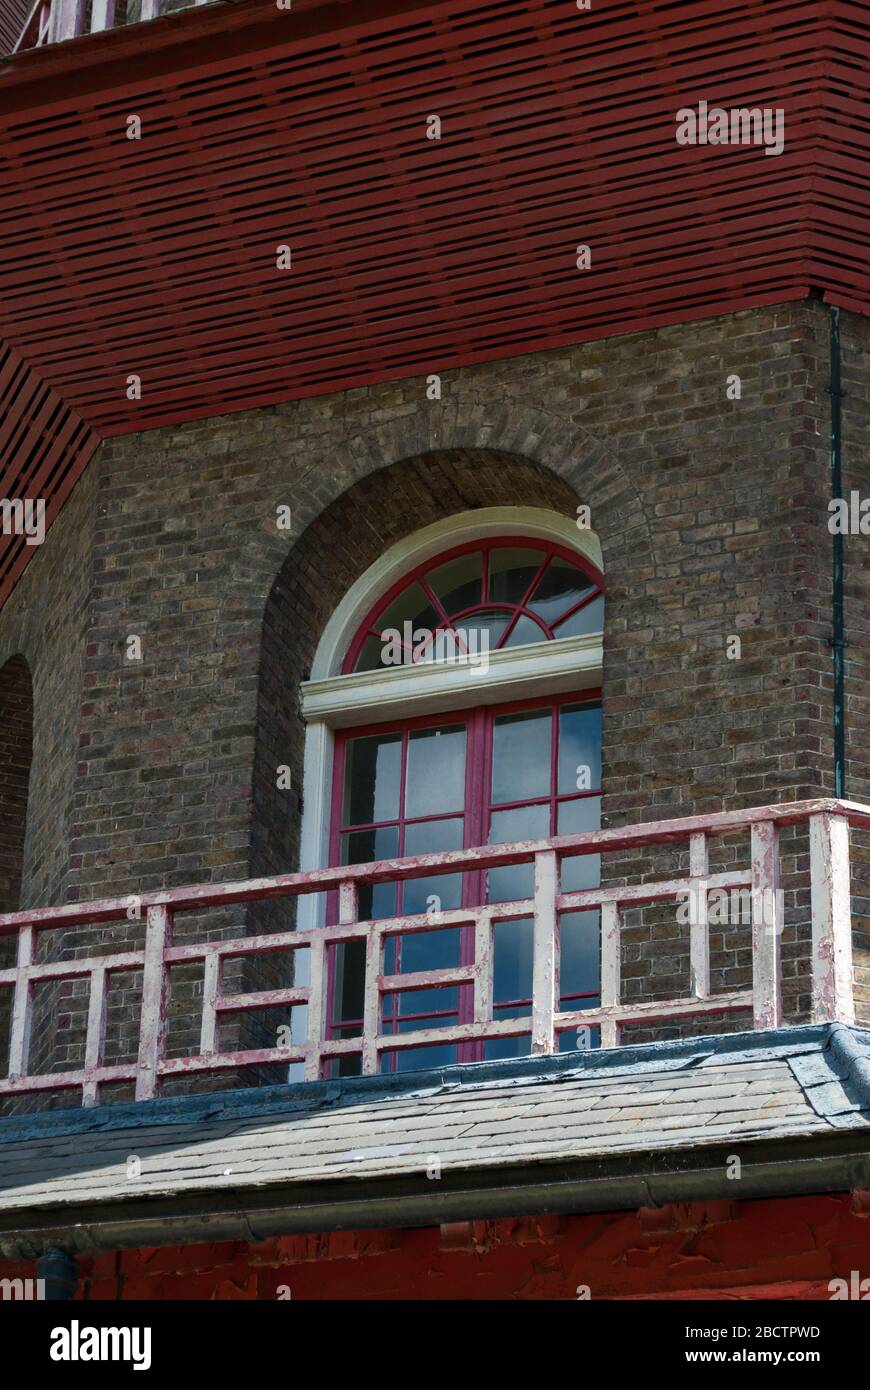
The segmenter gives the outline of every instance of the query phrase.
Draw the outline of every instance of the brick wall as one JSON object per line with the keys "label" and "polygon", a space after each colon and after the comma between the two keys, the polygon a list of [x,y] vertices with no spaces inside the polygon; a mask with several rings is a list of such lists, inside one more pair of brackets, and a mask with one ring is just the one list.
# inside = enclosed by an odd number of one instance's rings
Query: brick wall
{"label": "brick wall", "polygon": [[16,911],[20,903],[29,773],[32,754],[33,696],[30,669],[22,656],[10,658],[0,671],[0,826],[0,911]]}
{"label": "brick wall", "polygon": [[[870,803],[870,738],[867,731],[870,714],[870,537],[858,534],[845,536],[845,625],[848,644],[845,654],[846,728],[846,794],[849,799]],[[862,499],[870,499],[870,334],[866,320],[855,315],[841,316],[843,476],[844,495],[856,489]],[[870,1023],[870,833],[853,831],[852,840],[854,898],[853,909],[856,1002],[860,1019]],[[832,683],[827,671],[822,718],[827,718]]]}
{"label": "brick wall", "polygon": [[[93,555],[93,532],[98,501],[97,474],[88,472],[78,483],[45,543],[0,613],[0,661],[6,669],[28,668],[32,685],[33,738],[20,883],[20,902],[14,894],[4,906],[14,908],[65,902],[69,891],[70,843],[83,690],[82,677],[88,625],[93,618],[89,603]],[[45,1070],[57,1057],[56,1026],[65,1015],[61,1001],[71,993],[71,986],[40,987],[35,991],[31,1054],[33,1070]],[[55,958],[64,948],[63,933],[51,932],[40,936],[37,959]],[[0,990],[0,1033],[5,1069],[9,990]],[[0,725],[15,717],[16,702],[0,704]],[[27,1108],[32,1102],[23,1101],[16,1108]]]}
{"label": "brick wall", "polygon": [[[14,656],[0,670],[0,911],[16,911],[20,904],[23,867],[28,785],[32,752],[33,694],[30,669],[22,656]],[[0,993],[0,1038],[7,1037],[11,1013],[11,991],[3,989]],[[14,964],[16,951],[15,937],[0,937],[0,969]]]}
{"label": "brick wall", "polygon": [[[414,379],[106,441],[0,619],[0,655],[20,651],[33,668],[36,740],[24,878],[24,902],[125,893],[293,867],[299,820],[298,791],[276,792],[273,767],[287,762],[300,786],[302,735],[296,688],[334,604],[386,545],[441,517],[474,507],[526,501],[573,515],[577,501],[588,503],[602,544],[608,590],[604,680],[605,821],[611,825],[813,795],[832,788],[829,625],[827,310],[815,299],[446,373],[440,403],[427,400],[425,380]],[[659,909],[631,920],[625,943],[626,997],[651,998],[688,986],[687,936]],[[806,860],[796,841],[787,879],[789,926],[784,944],[789,1018],[806,1011]],[[844,315],[846,377],[857,385],[843,424],[865,443],[867,323]],[[138,985],[118,980],[109,1009],[110,1061],[134,1051]],[[849,667],[853,796],[869,775],[859,727],[866,687],[856,644]],[[83,994],[70,986],[52,1053],[65,1066],[80,1058]],[[747,932],[715,943],[714,981],[731,988],[748,980]],[[194,970],[174,981],[172,1046],[181,1051],[191,1043],[190,1003],[201,985]],[[849,547],[849,621],[857,639],[868,627],[861,540]],[[237,933],[246,923],[241,909],[178,925],[178,932]],[[71,949],[87,952],[93,941],[139,942],[141,922],[77,935]],[[290,535],[275,527],[278,506],[294,512]],[[741,376],[741,400],[727,399],[726,378]],[[741,659],[727,659],[726,640],[741,637]],[[141,641],[141,660],[130,659],[130,638]],[[721,862],[736,862],[737,847],[724,846]],[[847,453],[850,468],[863,456],[856,442]]]}
{"label": "brick wall", "polygon": [[[709,1202],[630,1212],[504,1220],[409,1230],[376,1230],[272,1239],[256,1244],[230,1243],[134,1250],[80,1258],[79,1300],[287,1300],[409,1300],[469,1299],[576,1300],[580,1290],[590,1299],[693,1298],[827,1300],[832,1278],[850,1280],[853,1269],[866,1278],[870,1264],[870,1219],[853,1211],[849,1194],[741,1202]],[[35,1267],[0,1260],[0,1278],[35,1278]]]}

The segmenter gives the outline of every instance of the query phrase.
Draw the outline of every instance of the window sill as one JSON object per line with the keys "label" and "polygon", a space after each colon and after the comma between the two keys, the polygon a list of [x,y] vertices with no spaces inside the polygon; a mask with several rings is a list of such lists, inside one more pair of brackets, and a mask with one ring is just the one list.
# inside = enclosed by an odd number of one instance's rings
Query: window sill
{"label": "window sill", "polygon": [[310,681],[302,684],[302,712],[307,723],[322,722],[334,728],[345,728],[390,719],[395,713],[405,718],[486,703],[500,703],[541,695],[566,693],[597,688],[601,683],[602,633],[531,644],[490,654],[487,668],[464,661],[403,666],[387,671],[363,672]]}

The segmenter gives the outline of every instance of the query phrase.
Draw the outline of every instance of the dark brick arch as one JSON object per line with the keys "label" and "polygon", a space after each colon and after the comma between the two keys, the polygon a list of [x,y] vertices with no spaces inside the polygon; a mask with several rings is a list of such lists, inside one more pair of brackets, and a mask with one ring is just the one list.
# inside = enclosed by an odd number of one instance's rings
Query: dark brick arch
{"label": "dark brick arch", "polygon": [[[631,567],[650,572],[655,570],[650,509],[643,499],[637,472],[624,467],[617,438],[603,442],[563,414],[531,405],[521,397],[505,400],[501,385],[490,408],[481,404],[481,394],[463,395],[461,376],[455,383],[445,374],[442,402],[421,402],[385,422],[360,429],[343,440],[340,455],[321,456],[313,447],[307,469],[293,481],[294,509],[291,542],[294,551],[311,526],[333,505],[341,506],[353,489],[394,469],[394,479],[413,471],[421,519],[416,530],[450,511],[429,515],[428,470],[450,454],[502,459],[537,469],[537,477],[562,482],[574,507],[581,501],[592,509],[592,526],[601,541],[605,571],[619,572],[630,556]],[[239,551],[235,573],[253,591],[268,596],[288,554],[286,535],[258,527]],[[463,503],[464,485],[456,482],[457,511],[476,505],[494,506],[510,501],[489,474],[487,501]],[[543,506],[540,494],[528,504]]]}
{"label": "dark brick arch", "polygon": [[266,603],[260,661],[253,786],[250,870],[255,875],[284,872],[297,863],[301,812],[299,795],[276,789],[276,767],[290,766],[293,788],[303,786],[303,727],[300,712],[300,684],[307,678],[322,632],[339,603],[357,579],[395,543],[440,520],[481,508],[508,506],[544,508],[569,517],[574,515],[579,494],[567,479],[531,460],[486,449],[455,449],[403,460],[363,478],[330,505],[309,525],[286,558]]}
{"label": "dark brick arch", "polygon": [[[304,765],[304,727],[300,709],[300,687],[310,672],[316,649],[329,619],[350,588],[391,546],[436,522],[473,511],[498,506],[530,507],[573,518],[581,496],[568,478],[529,458],[487,448],[456,448],[405,458],[364,476],[323,509],[307,527],[284,560],[265,607],[260,657],[251,810],[250,871],[253,876],[278,874],[298,866]],[[252,907],[247,917],[247,930],[260,932],[290,927],[295,916],[292,903],[276,903]],[[286,984],[287,965],[262,956],[247,969],[245,988],[252,991]],[[265,1045],[282,1019],[263,1011],[246,1030],[245,1045]],[[277,787],[276,769],[282,765],[291,768],[291,792]]]}

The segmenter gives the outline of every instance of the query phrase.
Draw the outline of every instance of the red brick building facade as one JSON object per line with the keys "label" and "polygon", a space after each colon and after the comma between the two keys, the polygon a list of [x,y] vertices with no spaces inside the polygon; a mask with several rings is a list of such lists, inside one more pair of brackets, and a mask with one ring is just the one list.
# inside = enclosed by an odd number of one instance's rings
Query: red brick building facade
{"label": "red brick building facade", "polygon": [[[16,262],[2,274],[7,497],[46,497],[49,530],[38,547],[7,527],[0,651],[0,1038],[10,1058],[0,1135],[10,1146],[8,1206],[0,1206],[0,1274],[13,1279],[48,1249],[77,1257],[80,1298],[578,1298],[831,1298],[830,1281],[867,1267],[868,868],[870,603],[863,531],[832,537],[829,501],[870,487],[870,334],[861,230],[867,119],[856,55],[867,42],[867,4],[744,6],[713,39],[719,9],[599,5],[581,20],[569,4],[361,6],[301,4],[286,18],[252,0],[90,33],[55,0],[53,39],[4,59],[0,119],[10,138]],[[538,754],[520,742],[503,759],[517,795],[496,794],[497,729],[551,707],[564,742],[560,711],[600,707],[600,829],[629,839],[601,843],[602,890],[723,875],[757,885],[755,826],[780,826],[774,953],[754,918],[710,922],[705,945],[663,894],[619,899],[615,956],[600,958],[601,908],[580,955],[591,975],[569,993],[569,948],[541,1023],[542,935],[504,951],[519,994],[501,989],[497,933],[485,989],[472,931],[422,966],[380,963],[380,982],[417,969],[468,973],[413,986],[468,1032],[410,1065],[399,1043],[361,1055],[359,1090],[343,1090],[350,1052],[301,1057],[299,1009],[315,1019],[315,986],[277,950],[202,959],[181,949],[377,918],[378,873],[341,900],[261,889],[277,876],[518,842],[599,829],[559,819],[567,796],[555,740],[551,821],[541,830],[520,787]],[[478,687],[350,670],[351,639],[402,576],[478,546],[556,556],[603,580],[604,620],[530,658],[505,635]],[[465,764],[464,840],[434,834],[448,810],[347,817],[359,788],[332,771],[364,735],[409,746],[422,728],[471,726],[475,709],[489,732],[477,789]],[[388,1106],[478,1085],[497,1092],[504,1164],[589,1163],[569,1179],[523,1177],[514,1207],[490,1209],[498,1168],[462,1151],[455,1194],[426,1198],[426,1134],[402,1152]],[[162,1152],[199,1113],[221,1127],[239,1103],[256,1145],[270,1125],[293,1158],[262,1218],[253,1178],[229,1199],[218,1130],[210,1159],[182,1145],[148,1197],[122,1171],[143,1127]],[[558,1014],[593,1009],[591,1049],[624,1054],[612,1080],[579,1049],[574,1058],[579,1147],[525,1151],[527,1114],[511,1128],[512,1095],[535,1081],[516,1059],[573,1053]],[[786,150],[679,148],[673,112],[707,94],[716,102],[785,108]],[[158,950],[166,1024],[147,1063],[148,954],[163,896],[240,882],[260,889],[179,903],[169,958]],[[850,819],[851,856],[828,916],[813,836]],[[685,1157],[678,1189],[619,1172],[635,1122],[650,1129],[635,1153]],[[336,1001],[357,969],[348,953],[329,964],[324,1040],[370,1036]],[[379,1138],[321,1158],[308,1154],[332,1105]],[[77,919],[43,918],[28,989],[13,966],[34,910],[66,906]],[[668,1088],[673,1059],[723,1072],[690,1102]],[[734,834],[705,828],[644,838],[639,827],[734,813]],[[52,215],[72,229],[61,272],[38,267]],[[373,1216],[355,1226],[342,1206],[370,1160]],[[66,966],[127,954],[130,968],[109,967],[100,1028],[93,975]],[[602,1077],[601,1105],[615,1116],[593,1153],[584,1107]],[[234,1220],[250,1204],[251,1237],[206,1238],[204,1222]],[[462,910],[507,899],[472,885],[473,865],[462,862]],[[721,1084],[726,1098],[706,1139],[689,1122]],[[500,64],[520,125],[482,82]],[[102,252],[89,207],[89,180],[114,236]],[[753,1176],[728,1186],[731,1131]],[[282,236],[292,243],[293,285],[271,267]],[[510,834],[496,832],[497,804],[524,806]],[[281,141],[264,115],[272,101],[293,114]],[[118,1106],[103,1149],[88,1117]],[[842,682],[831,652],[840,622],[847,637]],[[200,1113],[203,1090],[243,1098]],[[541,1077],[543,1114],[563,1072]],[[521,1013],[527,1032],[484,1031]],[[188,1075],[181,1058],[227,1057]],[[450,775],[446,758],[428,772],[427,790]],[[763,93],[753,52],[761,42],[768,72]],[[309,1158],[329,1196],[308,1190]],[[565,875],[561,893],[598,888]],[[143,140],[123,131],[135,107]],[[520,615],[534,621],[534,583]]]}

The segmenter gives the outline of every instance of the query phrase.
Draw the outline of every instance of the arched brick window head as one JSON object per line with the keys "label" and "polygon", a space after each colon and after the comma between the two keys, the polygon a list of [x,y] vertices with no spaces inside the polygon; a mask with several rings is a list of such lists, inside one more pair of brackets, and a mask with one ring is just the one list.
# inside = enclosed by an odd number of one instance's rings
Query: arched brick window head
{"label": "arched brick window head", "polygon": [[342,672],[366,671],[435,660],[446,655],[458,657],[508,649],[532,643],[588,634],[601,630],[603,609],[603,581],[594,567],[566,549],[553,544],[508,537],[467,544],[426,562],[389,589],[368,614],[347,653]]}
{"label": "arched brick window head", "polygon": [[[339,730],[336,735],[330,818],[330,862],[355,863],[591,830],[600,826],[601,766],[601,691],[580,680],[568,685],[564,675],[525,694],[491,662],[485,687],[469,674],[454,705],[423,714],[388,697],[389,668],[480,656],[482,647],[495,656],[512,648],[600,634],[603,623],[603,577],[589,561],[560,544],[514,534],[476,540],[434,555],[393,583],[370,608],[347,647],[341,672],[351,680],[361,673],[380,673],[385,694],[380,721]],[[399,1070],[522,1054],[530,1048],[532,922],[521,918],[496,925],[492,1011],[497,1019],[518,1019],[517,1035],[491,1042],[397,1048],[383,1055],[384,1069]],[[531,866],[379,884],[361,895],[363,918],[387,918],[531,897]],[[462,985],[398,990],[384,997],[379,1030],[396,1036],[471,1021],[472,991]],[[560,997],[565,1008],[596,1007],[599,997],[599,918],[597,910],[562,915]],[[456,927],[386,938],[384,971],[396,977],[471,964],[474,958],[473,928]],[[359,942],[330,947],[329,1027],[333,1038],[353,1038],[361,1035],[364,953]],[[563,885],[567,891],[594,886],[599,876],[596,856],[566,860]],[[331,1075],[359,1071],[358,1057],[349,1053],[331,1064]],[[532,666],[546,666],[545,650]]]}

